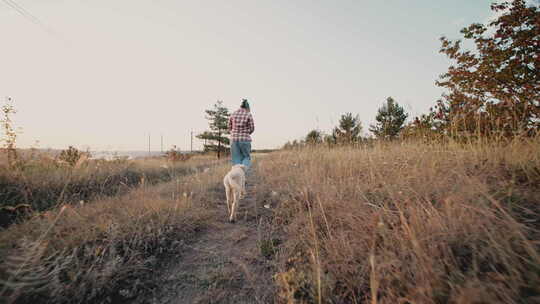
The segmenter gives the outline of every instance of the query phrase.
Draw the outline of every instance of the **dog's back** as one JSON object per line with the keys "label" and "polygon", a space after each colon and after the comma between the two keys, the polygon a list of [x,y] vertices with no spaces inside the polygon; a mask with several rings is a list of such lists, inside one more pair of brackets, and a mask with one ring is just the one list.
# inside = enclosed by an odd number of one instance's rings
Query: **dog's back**
{"label": "dog's back", "polygon": [[235,213],[238,202],[242,197],[245,193],[245,166],[241,165],[236,165],[224,176],[224,184],[226,192],[227,201],[227,205],[230,215],[230,221],[233,222],[235,218]]}
{"label": "dog's back", "polygon": [[245,175],[244,171],[241,167],[237,166],[233,166],[231,170],[228,172],[224,178],[224,184],[226,188],[228,188],[233,191],[236,190],[236,191],[240,191],[240,193],[245,193]]}

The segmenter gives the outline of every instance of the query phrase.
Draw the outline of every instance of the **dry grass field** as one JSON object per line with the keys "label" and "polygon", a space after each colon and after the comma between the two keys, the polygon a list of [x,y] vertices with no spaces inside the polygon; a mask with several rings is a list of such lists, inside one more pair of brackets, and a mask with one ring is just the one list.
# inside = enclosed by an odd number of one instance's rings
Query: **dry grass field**
{"label": "dry grass field", "polygon": [[180,161],[172,162],[162,157],[135,160],[119,159],[110,161],[104,160],[88,160],[82,159],[73,166],[52,157],[46,153],[23,151],[19,157],[19,164],[11,168],[4,159],[0,159],[0,211],[0,227],[6,227],[17,219],[24,219],[24,215],[37,211],[43,211],[71,203],[87,202],[105,197],[119,195],[143,184],[150,185],[174,180],[179,177],[199,171],[219,163],[205,155],[196,156],[186,161]]}
{"label": "dry grass field", "polygon": [[[4,101],[0,106],[0,304],[494,304],[540,304],[540,0],[440,1],[61,1],[2,0],[0,4],[0,34],[2,46],[0,88]],[[234,163],[245,163],[251,145],[252,166],[229,174],[224,184],[233,185],[235,213],[230,222],[223,178]],[[45,146],[68,148],[43,150],[35,139],[45,140]],[[111,152],[112,147],[134,151]]]}
{"label": "dry grass field", "polygon": [[[247,197],[240,206],[240,220],[235,224],[226,223],[222,178],[230,166],[223,164],[156,185],[140,185],[126,193],[83,205],[71,205],[51,210],[0,232],[0,277],[4,283],[1,296],[11,303],[75,303],[113,302],[162,303],[155,295],[169,293],[159,299],[181,297],[191,303],[540,303],[540,139],[502,144],[464,144],[388,143],[365,147],[327,149],[322,147],[275,152],[256,159]],[[156,281],[156,273],[167,273],[163,281]],[[173,263],[163,270],[159,265],[162,261]]]}
{"label": "dry grass field", "polygon": [[159,259],[172,250],[178,250],[206,225],[213,214],[207,207],[213,196],[218,194],[220,189],[214,189],[212,194],[207,185],[216,185],[224,171],[223,166],[208,171],[204,171],[181,177],[171,182],[155,185],[142,185],[125,194],[82,205],[67,205],[41,213],[22,223],[13,225],[0,232],[0,258],[1,263],[0,279],[3,283],[0,297],[10,303],[88,303],[115,302],[127,294],[134,295],[146,292],[151,283],[147,281]]}
{"label": "dry grass field", "polygon": [[279,198],[273,202],[275,210],[274,225],[283,228],[284,242],[275,281],[279,289],[278,299],[284,303],[540,303],[540,141],[536,139],[503,145],[493,144],[460,145],[456,144],[434,145],[411,143],[383,144],[364,149],[317,149],[277,153],[266,159],[260,173],[268,187],[279,193]]}

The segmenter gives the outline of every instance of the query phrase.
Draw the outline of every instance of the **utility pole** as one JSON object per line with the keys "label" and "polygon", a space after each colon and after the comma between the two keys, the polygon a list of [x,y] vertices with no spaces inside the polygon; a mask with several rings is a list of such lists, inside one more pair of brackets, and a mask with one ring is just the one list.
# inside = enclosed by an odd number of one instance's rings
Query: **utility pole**
{"label": "utility pole", "polygon": [[191,143],[190,148],[192,154],[193,152],[193,130],[191,130]]}
{"label": "utility pole", "polygon": [[163,135],[161,135],[161,153],[163,153]]}
{"label": "utility pole", "polygon": [[149,132],[148,139],[148,155],[150,158],[151,154],[151,136]]}

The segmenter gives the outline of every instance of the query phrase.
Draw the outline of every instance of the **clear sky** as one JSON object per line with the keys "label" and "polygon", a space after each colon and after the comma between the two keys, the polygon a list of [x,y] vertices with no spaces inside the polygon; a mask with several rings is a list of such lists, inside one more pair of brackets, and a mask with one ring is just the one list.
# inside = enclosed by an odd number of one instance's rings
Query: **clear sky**
{"label": "clear sky", "polygon": [[[439,37],[460,38],[459,30],[470,23],[485,21],[491,14],[488,0],[388,0],[324,1],[256,0],[199,1],[153,0],[0,0],[0,97],[11,96],[17,109],[16,124],[23,129],[18,146],[29,147],[38,139],[40,148],[65,148],[69,145],[97,150],[147,150],[148,134],[152,135],[152,150],[160,150],[159,136],[163,134],[165,149],[175,144],[184,149],[189,148],[189,131],[202,132],[207,126],[204,111],[220,99],[233,111],[244,97],[250,99],[255,122],[254,148],[277,148],[289,140],[302,137],[311,129],[331,130],[343,112],[358,113],[366,130],[376,114],[377,109],[388,96],[394,97],[412,116],[426,111],[442,93],[433,83],[448,67],[449,61],[439,52]],[[23,7],[26,17],[14,9],[13,5]]]}

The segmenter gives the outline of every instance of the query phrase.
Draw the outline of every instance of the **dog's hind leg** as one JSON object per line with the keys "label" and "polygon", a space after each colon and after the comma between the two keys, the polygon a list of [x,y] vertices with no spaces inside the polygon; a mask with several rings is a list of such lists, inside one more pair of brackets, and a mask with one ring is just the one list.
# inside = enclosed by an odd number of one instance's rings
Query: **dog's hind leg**
{"label": "dog's hind leg", "polygon": [[224,183],[225,187],[226,197],[226,202],[229,216],[231,213],[231,202],[233,198],[233,196],[232,198],[233,193],[231,193],[231,188],[228,182],[226,182]]}
{"label": "dog's hind leg", "polygon": [[233,193],[233,199],[229,221],[232,223],[234,223],[236,219],[236,209],[238,205],[238,202],[240,198],[240,193],[237,188],[232,191]]}

